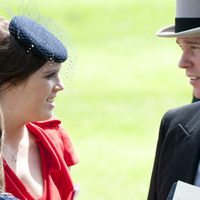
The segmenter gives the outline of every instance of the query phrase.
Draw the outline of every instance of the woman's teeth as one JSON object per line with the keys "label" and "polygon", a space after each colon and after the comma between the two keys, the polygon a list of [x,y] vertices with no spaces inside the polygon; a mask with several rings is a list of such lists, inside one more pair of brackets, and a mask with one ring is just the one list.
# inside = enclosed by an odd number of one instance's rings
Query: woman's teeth
{"label": "woman's teeth", "polygon": [[54,99],[55,98],[51,98],[46,100],[48,101],[46,102],[53,103]]}

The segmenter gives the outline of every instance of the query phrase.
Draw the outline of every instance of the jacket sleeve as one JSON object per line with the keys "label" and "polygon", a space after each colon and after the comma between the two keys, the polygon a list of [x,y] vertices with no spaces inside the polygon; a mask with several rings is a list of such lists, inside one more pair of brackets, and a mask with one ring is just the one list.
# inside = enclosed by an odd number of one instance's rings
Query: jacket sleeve
{"label": "jacket sleeve", "polygon": [[165,115],[162,119],[160,126],[159,132],[159,136],[158,138],[156,152],[154,162],[153,169],[151,177],[150,185],[149,189],[148,198],[146,199],[151,200],[159,200],[157,196],[157,190],[158,182],[157,184],[158,176],[158,169],[160,157],[160,155],[163,143],[165,139],[165,133],[166,135],[165,128]]}

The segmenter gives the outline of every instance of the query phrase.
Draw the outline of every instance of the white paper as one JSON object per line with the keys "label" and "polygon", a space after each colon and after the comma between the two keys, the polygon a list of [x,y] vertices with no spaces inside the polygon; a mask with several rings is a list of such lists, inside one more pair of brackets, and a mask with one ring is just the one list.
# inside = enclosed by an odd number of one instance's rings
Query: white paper
{"label": "white paper", "polygon": [[177,184],[175,192],[173,198],[173,200],[200,200],[200,187],[195,186],[181,181],[178,181]]}

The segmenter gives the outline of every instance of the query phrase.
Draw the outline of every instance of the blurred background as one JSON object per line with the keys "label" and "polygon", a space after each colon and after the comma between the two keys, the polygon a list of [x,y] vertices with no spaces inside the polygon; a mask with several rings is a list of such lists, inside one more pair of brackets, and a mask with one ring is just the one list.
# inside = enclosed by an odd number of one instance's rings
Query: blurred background
{"label": "blurred background", "polygon": [[[168,110],[191,102],[191,89],[185,76],[185,72],[177,67],[178,62],[181,51],[173,39],[157,38],[154,33],[163,26],[174,23],[175,11],[175,1],[171,0],[166,1],[152,0],[122,0],[41,0],[36,2],[43,15],[49,16],[57,21],[65,27],[76,50],[74,57],[77,57],[74,67],[74,74],[70,81],[64,79],[65,85],[65,91],[57,97],[55,114],[62,120],[62,124],[69,133],[81,163],[71,169],[74,182],[80,184],[81,190],[78,197],[79,200],[146,200],[147,196],[157,139],[160,121],[164,113]],[[16,4],[20,1],[11,1]]]}

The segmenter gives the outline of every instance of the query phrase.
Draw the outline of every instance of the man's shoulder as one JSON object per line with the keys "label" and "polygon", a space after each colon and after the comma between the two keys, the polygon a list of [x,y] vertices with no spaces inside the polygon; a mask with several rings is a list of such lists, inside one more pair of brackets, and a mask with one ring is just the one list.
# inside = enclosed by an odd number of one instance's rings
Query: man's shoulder
{"label": "man's shoulder", "polygon": [[167,115],[183,115],[181,116],[185,117],[185,115],[193,114],[197,113],[195,114],[199,113],[200,115],[200,102],[197,102],[189,104],[186,105],[171,109],[166,112]]}
{"label": "man's shoulder", "polygon": [[192,120],[193,121],[200,121],[200,102],[196,102],[196,103],[189,104],[179,107],[169,110],[164,114],[163,119],[163,120],[174,123],[184,122],[187,123],[187,122]]}

